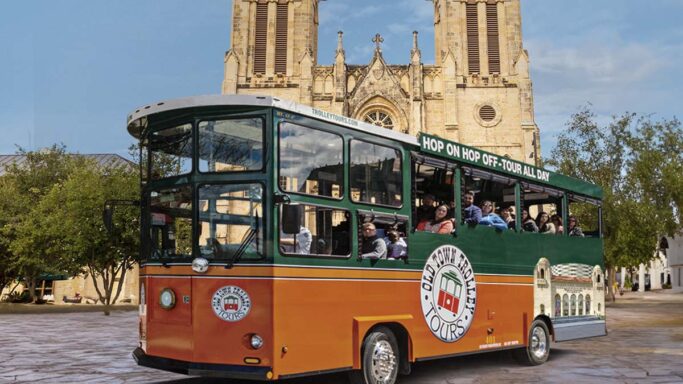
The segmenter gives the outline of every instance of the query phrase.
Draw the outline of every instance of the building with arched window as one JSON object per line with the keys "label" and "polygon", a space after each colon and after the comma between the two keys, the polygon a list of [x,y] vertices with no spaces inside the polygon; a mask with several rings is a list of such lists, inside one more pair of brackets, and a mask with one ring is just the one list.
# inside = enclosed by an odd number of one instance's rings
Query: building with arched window
{"label": "building with arched window", "polygon": [[391,64],[386,62],[382,53],[382,37],[369,32],[367,42],[374,45],[374,52],[367,63],[347,63],[342,32],[338,34],[332,65],[317,64],[318,48],[319,8],[328,5],[320,0],[234,0],[233,4],[230,48],[225,54],[222,94],[270,95],[308,105],[312,107],[414,135],[425,132],[529,163],[537,163],[540,155],[539,132],[534,116],[532,86],[529,70],[529,56],[522,43],[520,0],[462,0],[458,1],[432,0],[423,4],[434,11],[434,64],[424,64],[418,44],[418,32],[413,32],[409,63]]}
{"label": "building with arched window", "polygon": [[552,318],[583,316],[593,316],[604,317],[604,275],[600,267],[574,263],[566,264],[551,265],[546,258],[541,258],[536,266],[535,275],[535,305],[534,316],[546,313],[545,309],[549,308],[547,315]]}

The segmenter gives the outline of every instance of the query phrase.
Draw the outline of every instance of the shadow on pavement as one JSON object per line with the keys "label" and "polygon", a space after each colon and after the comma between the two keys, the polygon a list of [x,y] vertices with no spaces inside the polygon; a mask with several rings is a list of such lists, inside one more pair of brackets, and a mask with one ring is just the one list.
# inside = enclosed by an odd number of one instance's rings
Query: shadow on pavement
{"label": "shadow on pavement", "polygon": [[[513,359],[510,351],[493,352],[419,362],[412,364],[412,374],[400,381],[405,382],[420,383],[427,375],[431,377],[442,375],[457,376],[458,371],[465,370],[476,370],[481,369],[483,372],[521,366]],[[344,384],[348,382],[346,373],[335,373],[337,374],[319,375],[301,378],[277,381],[286,384]],[[245,383],[245,381],[210,378],[193,378],[177,380],[156,382],[155,384],[232,384]],[[572,351],[555,349],[551,353],[551,358],[560,358],[576,353]]]}

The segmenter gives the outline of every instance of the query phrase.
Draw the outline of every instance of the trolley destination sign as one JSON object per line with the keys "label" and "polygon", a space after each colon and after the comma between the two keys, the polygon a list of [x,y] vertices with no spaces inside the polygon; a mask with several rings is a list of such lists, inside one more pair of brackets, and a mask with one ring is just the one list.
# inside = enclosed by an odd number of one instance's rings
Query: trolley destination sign
{"label": "trolley destination sign", "polygon": [[420,134],[419,139],[420,146],[422,151],[460,162],[483,167],[503,173],[546,184],[551,184],[573,190],[578,193],[599,198],[603,196],[600,188],[596,186],[577,179],[562,175],[524,163],[474,148],[427,134]]}

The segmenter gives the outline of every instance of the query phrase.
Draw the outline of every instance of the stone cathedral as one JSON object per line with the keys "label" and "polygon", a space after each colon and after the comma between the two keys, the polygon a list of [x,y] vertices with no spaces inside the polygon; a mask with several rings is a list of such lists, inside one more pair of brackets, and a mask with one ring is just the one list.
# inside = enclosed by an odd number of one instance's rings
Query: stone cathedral
{"label": "stone cathedral", "polygon": [[382,56],[382,36],[369,34],[368,43],[375,43],[374,55],[367,64],[346,63],[343,36],[339,31],[333,66],[318,65],[318,9],[326,4],[318,0],[233,0],[231,47],[224,56],[225,75],[221,90],[225,94],[269,95],[290,100],[413,135],[425,132],[529,163],[538,163],[540,155],[539,129],[535,123],[528,53],[523,49],[519,0],[433,0],[425,5],[434,8],[435,56],[433,65],[423,65],[417,32],[413,32],[409,64],[389,64]]}

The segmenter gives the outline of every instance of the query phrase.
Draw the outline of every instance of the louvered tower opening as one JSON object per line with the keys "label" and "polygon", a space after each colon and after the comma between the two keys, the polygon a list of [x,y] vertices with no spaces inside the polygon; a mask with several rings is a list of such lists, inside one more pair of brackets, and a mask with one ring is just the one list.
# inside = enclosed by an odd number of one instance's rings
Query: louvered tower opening
{"label": "louvered tower opening", "polygon": [[266,70],[266,57],[267,35],[268,4],[264,2],[265,3],[257,3],[256,8],[255,36],[254,59],[254,74],[265,74]]}
{"label": "louvered tower opening", "polygon": [[478,20],[477,3],[467,3],[466,6],[467,39],[469,74],[480,73],[480,58],[479,47],[478,24]]}
{"label": "louvered tower opening", "polygon": [[288,10],[288,3],[277,3],[277,10],[276,33],[275,58],[275,73],[282,74],[286,74],[287,66],[287,56]]}
{"label": "louvered tower opening", "polygon": [[493,4],[486,4],[487,28],[488,53],[489,67],[489,73],[501,73],[500,52],[499,34],[498,21],[497,4]]}

